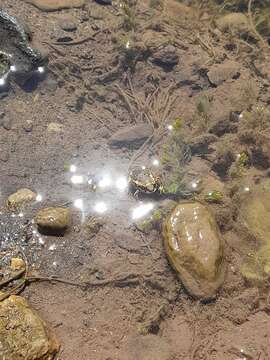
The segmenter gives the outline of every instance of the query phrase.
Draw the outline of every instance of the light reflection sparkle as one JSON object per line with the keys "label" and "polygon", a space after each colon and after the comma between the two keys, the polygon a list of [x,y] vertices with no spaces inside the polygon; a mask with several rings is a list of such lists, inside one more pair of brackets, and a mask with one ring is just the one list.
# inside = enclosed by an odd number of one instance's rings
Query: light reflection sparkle
{"label": "light reflection sparkle", "polygon": [[77,169],[78,168],[74,165],[70,165],[70,169],[69,167],[70,172],[75,173]]}
{"label": "light reflection sparkle", "polygon": [[122,176],[123,177],[119,177],[116,181],[115,184],[116,188],[120,191],[122,191],[126,190],[126,189],[128,186],[128,181],[126,177]]}
{"label": "light reflection sparkle", "polygon": [[110,176],[111,175],[104,175],[98,183],[98,186],[101,188],[105,188],[110,186],[112,182],[112,180]]}
{"label": "light reflection sparkle", "polygon": [[152,203],[145,203],[147,204],[142,204],[138,206],[132,210],[132,218],[133,220],[137,220],[144,217],[145,216],[149,213],[154,209],[154,204]]}
{"label": "light reflection sparkle", "polygon": [[105,202],[101,201],[99,202],[97,202],[94,207],[94,211],[95,211],[100,214],[101,214],[105,213],[108,209],[108,207]]}
{"label": "light reflection sparkle", "polygon": [[80,199],[76,199],[74,202],[74,206],[79,209],[82,210],[83,208],[83,200],[79,198]]}
{"label": "light reflection sparkle", "polygon": [[79,185],[77,184],[82,184],[84,181],[84,177],[81,175],[73,175],[71,178],[71,179],[72,184]]}

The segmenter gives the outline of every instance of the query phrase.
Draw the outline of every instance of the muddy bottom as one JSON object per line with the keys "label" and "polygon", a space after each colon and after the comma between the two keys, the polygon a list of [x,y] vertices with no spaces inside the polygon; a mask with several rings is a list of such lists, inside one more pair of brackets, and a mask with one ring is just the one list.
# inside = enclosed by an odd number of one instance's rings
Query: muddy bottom
{"label": "muddy bottom", "polygon": [[[243,225],[240,209],[244,195],[268,178],[270,165],[268,97],[269,83],[268,53],[252,35],[242,38],[237,32],[233,35],[216,27],[212,20],[221,16],[216,7],[201,9],[171,0],[162,8],[162,2],[139,1],[136,6],[128,2],[105,5],[101,2],[86,2],[83,7],[46,12],[25,1],[2,0],[1,7],[30,27],[34,44],[48,54],[49,64],[40,70],[42,76],[22,87],[12,81],[1,93],[0,124],[0,201],[3,208],[9,195],[22,188],[29,188],[37,194],[36,200],[18,211],[0,213],[1,265],[5,267],[11,257],[22,251],[27,258],[30,270],[43,276],[55,276],[75,283],[37,282],[30,284],[21,294],[51,327],[62,345],[57,359],[68,360],[174,360],[268,360],[270,352],[270,334],[268,272],[259,277],[255,270],[243,272],[250,254],[256,252],[269,234],[266,224],[261,240]],[[225,280],[214,299],[202,302],[188,294],[165,256],[161,223],[146,228],[140,224],[153,220],[153,214],[165,200],[190,201],[196,199],[210,208],[214,215],[224,243]],[[73,220],[64,233],[57,236],[43,234],[32,221],[39,210],[51,206],[70,208]],[[130,169],[136,165],[143,169],[150,167],[155,175],[153,183],[140,186],[139,191],[129,191]],[[202,180],[202,190],[194,192],[198,179]],[[159,177],[164,179],[164,189],[157,185]],[[266,206],[262,217],[270,215]],[[88,285],[83,288],[75,285],[83,282]],[[181,126],[181,137],[174,141]]]}

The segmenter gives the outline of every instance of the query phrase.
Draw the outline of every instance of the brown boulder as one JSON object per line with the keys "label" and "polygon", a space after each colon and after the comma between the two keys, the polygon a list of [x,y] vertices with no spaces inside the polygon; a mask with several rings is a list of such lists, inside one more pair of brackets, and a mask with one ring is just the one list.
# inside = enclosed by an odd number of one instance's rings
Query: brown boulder
{"label": "brown boulder", "polygon": [[0,303],[0,359],[17,360],[53,360],[59,349],[59,344],[57,340],[54,336],[48,329],[43,321],[34,310],[31,309],[26,300],[18,296],[13,295]]}

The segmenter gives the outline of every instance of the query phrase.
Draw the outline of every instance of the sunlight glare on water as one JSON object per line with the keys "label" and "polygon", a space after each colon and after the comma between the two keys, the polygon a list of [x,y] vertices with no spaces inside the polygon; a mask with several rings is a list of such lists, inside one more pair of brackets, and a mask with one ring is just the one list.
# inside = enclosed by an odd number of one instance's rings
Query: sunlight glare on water
{"label": "sunlight glare on water", "polygon": [[94,211],[100,214],[101,214],[105,213],[108,209],[108,207],[105,202],[101,201],[99,202],[97,202],[94,207]]}
{"label": "sunlight glare on water", "polygon": [[38,67],[37,71],[41,74],[43,74],[45,72],[45,68],[40,66],[41,67]]}
{"label": "sunlight glare on water", "polygon": [[5,78],[0,78],[0,86],[4,86],[6,83],[6,82]]}
{"label": "sunlight glare on water", "polygon": [[81,175],[73,175],[71,178],[71,180],[72,184],[79,185],[79,184],[83,184],[84,180],[84,177]]}
{"label": "sunlight glare on water", "polygon": [[142,202],[139,206],[135,207],[132,211],[132,216],[131,214],[132,220],[137,220],[144,217],[151,212],[154,208],[154,204],[152,203],[148,203],[144,204]]}
{"label": "sunlight glare on water", "polygon": [[125,191],[127,189],[128,185],[128,181],[126,177],[122,176],[118,178],[117,177],[115,184],[116,188],[121,192]]}
{"label": "sunlight glare on water", "polygon": [[83,201],[80,197],[78,200],[77,198],[74,202],[74,206],[79,209],[82,210],[83,208]]}
{"label": "sunlight glare on water", "polygon": [[112,184],[112,180],[110,174],[105,174],[98,183],[98,187],[101,188],[107,188]]}
{"label": "sunlight glare on water", "polygon": [[77,167],[74,165],[70,165],[69,171],[73,173],[75,173],[77,171]]}

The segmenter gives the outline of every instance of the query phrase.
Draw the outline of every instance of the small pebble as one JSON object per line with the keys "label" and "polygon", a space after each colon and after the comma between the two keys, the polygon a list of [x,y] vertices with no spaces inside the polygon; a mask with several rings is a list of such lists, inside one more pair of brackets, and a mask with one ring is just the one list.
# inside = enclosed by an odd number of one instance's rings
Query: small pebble
{"label": "small pebble", "polygon": [[13,258],[12,257],[10,266],[13,271],[17,271],[25,268],[25,264],[24,260],[23,260],[20,258]]}
{"label": "small pebble", "polygon": [[31,120],[27,120],[23,125],[23,129],[27,132],[31,132],[33,128],[33,121]]}
{"label": "small pebble", "polygon": [[76,30],[77,30],[77,26],[73,17],[67,17],[69,16],[62,18],[59,23],[59,24],[62,29],[63,30],[68,32],[72,32]]}

